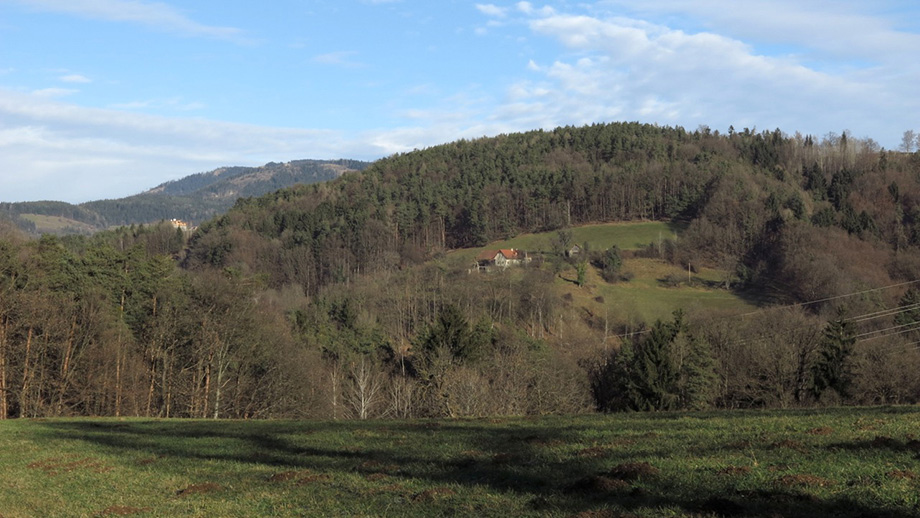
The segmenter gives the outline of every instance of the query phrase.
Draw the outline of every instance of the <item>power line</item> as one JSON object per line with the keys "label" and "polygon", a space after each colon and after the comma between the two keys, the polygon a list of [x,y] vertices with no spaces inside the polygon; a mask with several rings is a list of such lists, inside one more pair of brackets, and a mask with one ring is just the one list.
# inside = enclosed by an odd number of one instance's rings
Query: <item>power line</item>
{"label": "power line", "polygon": [[[920,283],[920,279],[914,280],[830,297],[781,306],[775,306],[741,314],[724,316],[723,319],[741,318],[776,310],[796,308],[829,301],[915,284]],[[903,313],[920,308],[920,303],[885,309],[845,319],[854,323],[858,323]],[[651,329],[607,336],[613,338],[625,339],[649,333]],[[742,345],[765,341],[770,337],[756,337],[741,340],[734,345]],[[881,335],[872,339],[890,335]],[[866,334],[873,334],[877,331],[873,331]],[[796,329],[805,327],[801,326]]]}
{"label": "power line", "polygon": [[[873,336],[869,338],[864,338],[860,341],[866,341],[889,336],[897,335],[916,330],[920,330],[920,321],[917,321],[892,327],[885,329],[872,331],[853,336],[858,340],[859,340],[863,337],[879,333],[878,336]],[[900,329],[900,331],[889,333],[886,331],[890,331]],[[901,328],[909,327],[907,329],[901,329]]]}
{"label": "power line", "polygon": [[882,317],[889,316],[914,310],[915,309],[920,309],[920,303],[916,303],[908,306],[899,306],[895,308],[890,308],[879,311],[875,313],[871,313],[857,317],[846,319],[855,323]]}
{"label": "power line", "polygon": [[815,300],[782,306],[775,306],[737,315],[737,316],[742,317],[779,309],[805,306],[859,295],[913,284],[920,283],[920,279],[875,288]]}

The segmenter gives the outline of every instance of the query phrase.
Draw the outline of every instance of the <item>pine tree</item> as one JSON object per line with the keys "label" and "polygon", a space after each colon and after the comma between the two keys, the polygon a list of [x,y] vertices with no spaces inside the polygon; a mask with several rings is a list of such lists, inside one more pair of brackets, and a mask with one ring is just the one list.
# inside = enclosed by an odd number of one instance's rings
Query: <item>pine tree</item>
{"label": "pine tree", "polygon": [[586,278],[587,264],[585,261],[581,261],[576,264],[576,271],[577,275],[576,284],[580,287],[584,286],[586,282]]}
{"label": "pine tree", "polygon": [[637,410],[671,410],[678,406],[677,387],[679,372],[672,354],[672,345],[682,326],[682,315],[675,313],[675,322],[667,323],[656,321],[646,338],[635,344],[633,362],[628,387],[629,397],[632,407]]}
{"label": "pine tree", "polygon": [[681,408],[686,409],[700,410],[709,407],[713,398],[717,377],[715,371],[715,361],[708,343],[704,340],[688,334],[685,340],[686,355],[680,367],[679,394],[679,403]]}
{"label": "pine tree", "polygon": [[813,391],[818,398],[830,388],[842,397],[847,397],[854,376],[851,358],[856,340],[852,322],[839,319],[828,323],[819,350],[819,357],[812,370],[813,374]]}

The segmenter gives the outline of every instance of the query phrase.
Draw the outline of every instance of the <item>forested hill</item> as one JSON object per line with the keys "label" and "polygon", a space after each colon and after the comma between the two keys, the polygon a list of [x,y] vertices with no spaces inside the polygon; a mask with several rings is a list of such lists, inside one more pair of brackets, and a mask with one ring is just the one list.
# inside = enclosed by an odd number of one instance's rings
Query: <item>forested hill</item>
{"label": "forested hill", "polygon": [[231,207],[237,198],[260,195],[297,184],[306,184],[331,180],[348,171],[363,170],[369,163],[353,160],[298,160],[285,163],[271,163],[258,167],[226,167],[162,184],[143,193],[125,198],[93,201],[77,205],[60,202],[44,201],[20,203],[0,203],[0,215],[14,220],[22,229],[35,234],[46,233],[66,234],[73,233],[85,234],[115,226],[149,223],[176,218],[196,224],[222,213]]}
{"label": "forested hill", "polygon": [[[588,222],[677,219],[690,223],[684,240],[671,250],[673,262],[705,262],[736,273],[740,282],[793,299],[805,299],[902,274],[908,260],[901,253],[897,268],[876,257],[920,244],[920,186],[917,179],[919,156],[883,151],[871,139],[857,140],[846,132],[821,139],[772,131],[711,132],[704,128],[696,131],[634,123],[615,123],[513,134],[470,141],[463,140],[381,160],[360,174],[348,175],[334,182],[288,189],[238,203],[229,213],[204,225],[192,241],[189,266],[237,267],[269,276],[274,284],[299,283],[309,294],[330,283],[348,281],[357,275],[423,261],[445,250],[472,246],[526,232],[546,231]],[[860,270],[854,267],[866,261],[877,266]]]}
{"label": "forested hill", "polygon": [[[85,237],[26,239],[0,224],[0,418],[75,415],[219,417],[339,417],[482,416],[583,412],[587,407],[602,410],[732,409],[840,404],[918,403],[920,392],[920,155],[886,151],[846,133],[822,138],[745,130],[726,134],[626,123],[539,131],[457,142],[390,157],[329,182],[297,186],[238,201],[226,214],[203,223],[191,237],[166,223],[119,228]],[[519,246],[492,241],[538,230],[515,238],[532,260],[513,268],[471,269],[479,250],[455,250],[479,244],[501,249]],[[612,239],[640,228],[658,229],[637,239]],[[576,234],[583,253],[567,254]],[[580,224],[641,220],[638,224]]]}

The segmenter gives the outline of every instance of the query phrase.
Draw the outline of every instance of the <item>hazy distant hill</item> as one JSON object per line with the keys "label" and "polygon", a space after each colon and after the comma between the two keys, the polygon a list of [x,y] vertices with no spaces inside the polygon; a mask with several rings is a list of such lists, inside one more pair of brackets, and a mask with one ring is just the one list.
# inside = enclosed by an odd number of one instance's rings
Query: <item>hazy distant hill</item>
{"label": "hazy distant hill", "polygon": [[352,160],[299,160],[286,163],[269,163],[260,167],[226,167],[168,182],[142,193],[125,198],[93,201],[77,205],[54,201],[45,201],[14,203],[0,203],[0,217],[7,217],[29,233],[86,234],[112,226],[139,224],[175,218],[196,224],[226,211],[240,198],[260,195],[297,184],[310,184],[334,179],[346,172],[364,170],[370,163]]}

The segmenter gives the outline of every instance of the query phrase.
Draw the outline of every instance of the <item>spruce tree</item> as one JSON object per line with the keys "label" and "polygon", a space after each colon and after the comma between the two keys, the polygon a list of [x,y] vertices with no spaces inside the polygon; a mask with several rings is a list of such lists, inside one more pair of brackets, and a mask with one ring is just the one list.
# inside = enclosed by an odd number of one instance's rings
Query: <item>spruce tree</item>
{"label": "spruce tree", "polygon": [[637,410],[670,410],[676,408],[678,403],[677,388],[679,373],[672,354],[672,344],[682,326],[682,316],[676,312],[674,322],[668,323],[657,321],[646,337],[635,345],[632,369],[628,386],[629,397],[632,407]]}
{"label": "spruce tree", "polygon": [[813,374],[813,390],[817,399],[830,388],[842,397],[848,397],[854,374],[852,367],[851,358],[856,341],[855,334],[852,323],[841,319],[837,319],[827,324],[819,351],[819,357],[812,370]]}

